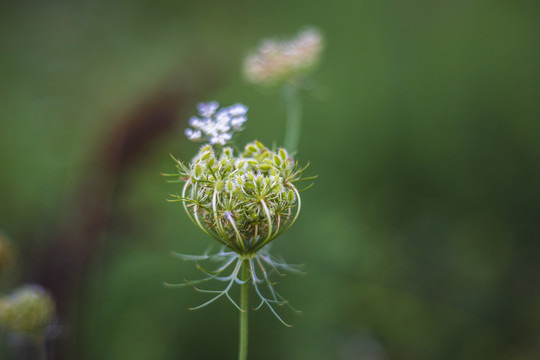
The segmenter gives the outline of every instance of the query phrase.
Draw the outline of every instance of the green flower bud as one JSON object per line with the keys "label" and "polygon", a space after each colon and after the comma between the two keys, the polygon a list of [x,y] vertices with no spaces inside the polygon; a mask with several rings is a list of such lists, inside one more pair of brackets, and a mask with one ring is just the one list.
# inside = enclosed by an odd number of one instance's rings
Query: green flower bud
{"label": "green flower bud", "polygon": [[212,147],[209,145],[205,145],[200,151],[200,158],[202,161],[206,161],[209,157],[213,155],[213,152],[214,154]]}
{"label": "green flower bud", "polygon": [[273,162],[274,160],[275,165],[279,167],[281,166],[283,162],[281,158],[276,153],[274,156]]}
{"label": "green flower bud", "polygon": [[215,187],[216,191],[221,191],[223,189],[224,185],[223,181],[217,181]]}
{"label": "green flower bud", "polygon": [[240,175],[242,176],[237,176],[235,179],[237,183],[240,187],[244,186],[245,182],[245,178],[244,175]]}
{"label": "green flower bud", "polygon": [[[235,157],[232,148],[226,147],[216,155],[210,146],[203,147],[188,167],[190,172],[200,176],[196,182],[187,181],[182,192],[182,197],[200,204],[196,207],[185,207],[189,212],[194,211],[196,216],[190,216],[196,225],[220,242],[241,255],[256,252],[290,226],[296,220],[299,210],[299,203],[290,183],[301,179],[301,172],[292,173],[284,169],[291,161],[285,149],[280,149],[276,152],[271,151],[257,140],[246,145],[244,153]],[[289,190],[284,190],[284,182],[287,181]],[[230,216],[233,212],[234,222]],[[296,213],[290,210],[297,208]]]}
{"label": "green flower bud", "polygon": [[287,199],[289,203],[293,203],[295,199],[295,194],[293,190],[289,190],[287,195]]}
{"label": "green flower bud", "polygon": [[228,180],[225,184],[225,190],[230,193],[232,193],[236,188],[232,180]]}
{"label": "green flower bud", "polygon": [[252,155],[256,153],[258,149],[257,148],[254,143],[249,143],[251,144],[246,145],[245,151],[246,155]]}
{"label": "green flower bud", "polygon": [[260,187],[263,183],[264,179],[263,175],[259,174],[258,176],[257,174],[256,180],[256,184]]}
{"label": "green flower bud", "polygon": [[236,164],[235,164],[238,169],[244,169],[248,164],[246,160],[244,159],[240,159],[236,161]]}
{"label": "green flower bud", "polygon": [[251,172],[250,172],[246,174],[247,178],[248,181],[249,179],[249,181],[254,183],[256,179],[255,175]]}
{"label": "green flower bud", "polygon": [[203,166],[202,168],[201,164],[197,163],[194,167],[194,168],[193,172],[197,178],[201,176],[203,173]]}
{"label": "green flower bud", "polygon": [[42,336],[47,326],[51,324],[55,316],[55,308],[53,300],[50,294],[41,287],[36,285],[30,285],[19,288],[10,295],[0,299],[0,325],[15,333],[28,336]]}
{"label": "green flower bud", "polygon": [[224,147],[222,151],[222,155],[223,157],[232,158],[233,156],[233,149],[230,147]]}
{"label": "green flower bud", "polygon": [[286,162],[289,158],[287,151],[283,148],[280,148],[278,152],[279,154],[279,156],[283,162]]}
{"label": "green flower bud", "polygon": [[260,165],[259,168],[262,171],[268,171],[272,169],[272,165],[267,163],[264,163]]}

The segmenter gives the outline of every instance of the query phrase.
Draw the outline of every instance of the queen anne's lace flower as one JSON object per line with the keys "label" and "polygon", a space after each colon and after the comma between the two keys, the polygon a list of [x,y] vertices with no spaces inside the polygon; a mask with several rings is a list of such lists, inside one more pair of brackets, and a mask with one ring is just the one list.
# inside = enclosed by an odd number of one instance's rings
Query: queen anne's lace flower
{"label": "queen anne's lace flower", "polygon": [[176,197],[183,202],[186,210],[195,224],[222,244],[240,254],[249,254],[257,251],[291,226],[296,219],[300,208],[300,195],[294,183],[301,180],[302,171],[283,148],[275,152],[268,149],[261,143],[256,141],[248,144],[240,155],[234,156],[233,148],[225,147],[218,156],[210,145],[203,146],[188,166],[177,160],[177,166],[181,180],[185,181],[181,196]]}
{"label": "queen anne's lace flower", "polygon": [[[168,174],[184,183],[181,194],[173,195],[171,201],[181,202],[189,218],[205,233],[213,238],[223,246],[222,250],[213,255],[205,254],[198,256],[174,253],[184,260],[204,261],[208,260],[220,263],[216,269],[208,270],[199,265],[199,269],[210,276],[203,279],[177,284],[165,284],[172,287],[181,287],[213,280],[228,283],[223,290],[197,289],[202,292],[214,294],[213,298],[191,309],[202,308],[225,295],[241,312],[246,311],[238,305],[229,292],[234,284],[241,284],[245,290],[248,282],[252,284],[260,301],[259,308],[265,304],[278,319],[287,325],[275,311],[274,306],[289,304],[275,289],[268,275],[273,271],[298,272],[296,268],[272,257],[268,252],[268,244],[291,227],[298,217],[301,207],[300,194],[295,184],[299,181],[308,179],[302,177],[303,171],[285,149],[270,150],[258,141],[248,143],[240,154],[236,155],[231,147],[212,147],[216,144],[223,145],[230,140],[234,132],[240,130],[246,119],[247,106],[239,104],[220,109],[217,102],[198,104],[199,116],[190,119],[186,134],[191,140],[208,141],[187,165],[175,158],[178,174]],[[240,276],[240,269],[244,269],[244,275]],[[231,270],[228,276],[220,275]]]}
{"label": "queen anne's lace flower", "polygon": [[242,130],[242,126],[247,119],[246,115],[248,110],[246,106],[241,104],[237,104],[219,109],[219,103],[215,102],[201,103],[197,105],[199,116],[192,116],[189,121],[190,128],[185,129],[185,133],[188,138],[193,141],[204,142],[208,142],[211,144],[224,145],[231,140],[234,133],[238,131]]}
{"label": "queen anne's lace flower", "polygon": [[300,75],[305,73],[313,67],[319,59],[323,46],[323,41],[321,33],[317,30],[312,28],[301,32],[293,39],[286,41],[281,41],[273,39],[267,39],[262,42],[257,51],[246,58],[244,65],[244,72],[247,79],[251,82],[264,85],[273,85],[288,80],[294,80]]}

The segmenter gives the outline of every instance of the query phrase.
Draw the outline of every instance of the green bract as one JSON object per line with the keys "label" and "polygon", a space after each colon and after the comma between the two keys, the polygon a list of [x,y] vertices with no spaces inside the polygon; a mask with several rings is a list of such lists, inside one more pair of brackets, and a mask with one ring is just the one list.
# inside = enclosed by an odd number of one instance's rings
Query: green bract
{"label": "green bract", "polygon": [[172,201],[182,201],[187,213],[193,222],[206,233],[228,248],[239,254],[248,258],[285,231],[295,222],[300,212],[301,202],[299,192],[294,183],[302,179],[302,170],[285,149],[281,148],[276,151],[270,150],[257,140],[246,145],[244,151],[236,157],[232,148],[226,147],[217,152],[209,145],[203,146],[188,166],[175,159],[180,179],[185,182],[181,195],[174,195]]}

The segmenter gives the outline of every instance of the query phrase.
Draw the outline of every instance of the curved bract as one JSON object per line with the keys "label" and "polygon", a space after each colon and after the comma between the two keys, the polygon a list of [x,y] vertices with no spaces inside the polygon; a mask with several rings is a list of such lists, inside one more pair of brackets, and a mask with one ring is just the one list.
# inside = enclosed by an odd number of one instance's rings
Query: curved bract
{"label": "curved bract", "polygon": [[284,148],[273,151],[256,141],[246,145],[242,153],[235,157],[232,147],[224,147],[217,153],[211,145],[204,145],[187,166],[175,158],[180,180],[185,182],[181,195],[173,195],[173,201],[181,201],[189,217],[198,227],[223,245],[239,254],[248,256],[255,253],[289,228],[297,220],[301,207],[300,194],[294,183],[301,180],[303,171]]}
{"label": "curved bract", "polygon": [[[270,280],[271,273],[276,273],[280,275],[285,275],[281,272],[296,273],[301,273],[300,266],[287,264],[282,260],[275,258],[264,249],[247,257],[232,251],[227,251],[223,249],[214,254],[190,255],[178,253],[173,253],[174,256],[184,260],[197,262],[197,268],[208,276],[198,280],[187,281],[178,284],[164,283],[166,287],[175,288],[192,286],[199,292],[213,295],[210,299],[199,305],[189,308],[193,310],[200,309],[223,297],[227,298],[238,310],[244,311],[230,293],[234,284],[242,285],[251,284],[261,302],[253,309],[257,310],[265,306],[273,313],[280,322],[287,326],[291,326],[278,315],[275,306],[281,306],[286,305],[295,312],[300,313],[284,298],[274,288],[275,283]],[[217,281],[225,284],[221,290],[200,289],[199,285],[211,281]],[[208,261],[217,264],[214,269],[208,269],[198,263]],[[248,277],[241,278],[240,270],[243,265],[248,268]]]}

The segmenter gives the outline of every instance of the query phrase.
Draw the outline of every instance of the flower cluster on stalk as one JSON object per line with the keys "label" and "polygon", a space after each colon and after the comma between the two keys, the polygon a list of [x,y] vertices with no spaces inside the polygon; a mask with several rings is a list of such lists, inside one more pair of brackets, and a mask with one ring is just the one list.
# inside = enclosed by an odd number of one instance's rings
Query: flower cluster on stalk
{"label": "flower cluster on stalk", "polygon": [[193,141],[205,142],[206,141],[212,144],[224,145],[231,140],[234,133],[238,131],[242,130],[242,126],[246,120],[247,107],[241,104],[237,104],[219,109],[219,103],[214,101],[207,103],[199,103],[198,108],[199,116],[190,117],[189,124],[191,128],[186,128],[185,133],[188,138]]}
{"label": "flower cluster on stalk", "polygon": [[[291,271],[299,271],[294,267],[276,259],[269,254],[267,244],[289,229],[298,217],[301,207],[301,198],[296,183],[307,178],[303,177],[303,170],[286,150],[282,148],[271,150],[258,141],[249,142],[240,153],[236,154],[232,147],[226,146],[213,147],[212,144],[225,145],[225,142],[212,141],[210,136],[208,144],[204,145],[190,162],[186,164],[174,157],[178,174],[168,174],[184,184],[180,193],[173,195],[170,201],[182,203],[187,214],[196,226],[223,246],[223,249],[216,254],[199,256],[176,254],[181,259],[198,261],[208,260],[220,263],[218,267],[210,270],[196,265],[209,276],[205,279],[167,286],[179,286],[194,285],[205,281],[216,280],[228,283],[225,289],[217,291],[195,288],[199,291],[216,294],[213,298],[194,309],[205,306],[223,296],[227,297],[237,308],[241,310],[229,292],[233,285],[251,281],[261,301],[259,307],[267,305],[282,322],[272,305],[282,305],[288,303],[274,290],[274,283],[269,280],[270,272]],[[199,105],[199,113],[207,119],[217,118],[218,103],[205,103]],[[228,124],[234,129],[234,116],[243,116],[241,126],[245,120],[245,106],[238,104],[227,108],[228,114],[235,113]],[[249,279],[240,279],[239,272],[242,265],[247,263],[249,267]],[[195,123],[203,133],[206,125]],[[220,275],[228,269],[233,271],[227,276]],[[214,123],[208,122],[208,126],[212,127]]]}
{"label": "flower cluster on stalk", "polygon": [[218,155],[210,145],[203,146],[188,166],[177,160],[177,167],[181,180],[186,181],[181,194],[175,198],[183,202],[187,213],[196,225],[223,245],[240,254],[247,255],[256,252],[290,227],[297,217],[300,209],[300,195],[294,183],[300,180],[302,171],[283,148],[275,152],[268,149],[261,143],[256,141],[246,145],[244,151],[236,157],[231,147],[224,147]]}
{"label": "flower cluster on stalk", "polygon": [[263,85],[274,85],[288,80],[293,81],[303,74],[312,69],[319,59],[323,46],[323,39],[321,34],[316,28],[311,28],[301,32],[293,39],[281,41],[274,39],[269,39],[263,40],[257,51],[247,57],[244,64],[244,72],[246,77],[250,82]]}

